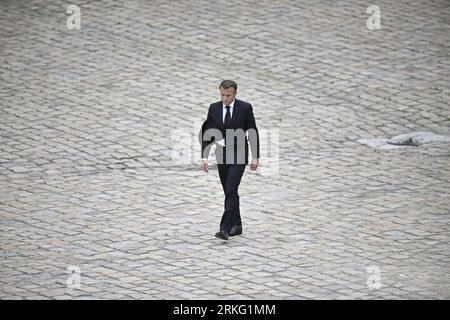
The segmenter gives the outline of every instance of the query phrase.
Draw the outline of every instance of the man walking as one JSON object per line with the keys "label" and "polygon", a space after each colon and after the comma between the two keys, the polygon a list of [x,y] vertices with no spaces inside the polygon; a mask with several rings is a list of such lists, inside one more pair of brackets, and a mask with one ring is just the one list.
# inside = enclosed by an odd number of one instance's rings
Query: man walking
{"label": "man walking", "polygon": [[202,158],[201,169],[208,173],[208,160],[210,149],[216,142],[216,157],[219,175],[225,196],[224,210],[220,225],[220,230],[214,236],[228,241],[228,237],[242,234],[243,230],[239,207],[239,199],[238,190],[241,179],[248,161],[248,142],[250,142],[252,157],[250,167],[253,171],[257,169],[259,162],[259,137],[253,112],[252,104],[236,99],[237,89],[237,83],[231,80],[224,80],[219,86],[221,101],[211,104],[209,108],[207,118],[202,127]]}

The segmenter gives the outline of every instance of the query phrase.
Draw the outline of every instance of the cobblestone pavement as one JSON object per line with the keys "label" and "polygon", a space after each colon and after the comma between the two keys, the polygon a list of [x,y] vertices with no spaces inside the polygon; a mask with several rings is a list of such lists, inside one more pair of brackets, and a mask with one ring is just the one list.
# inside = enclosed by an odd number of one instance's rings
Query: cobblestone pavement
{"label": "cobblestone pavement", "polygon": [[[450,136],[450,6],[448,0],[372,1],[381,9],[381,30],[368,30],[368,3],[361,1],[288,0],[146,1],[77,1],[81,10],[81,30],[67,28],[69,1],[2,1],[0,13],[0,110],[0,299],[247,299],[450,299],[450,193],[449,144],[442,143],[380,151],[358,143],[357,139],[380,138],[421,131]],[[215,164],[207,175],[200,171],[196,129],[205,118],[209,103],[219,100],[217,85],[222,78],[234,78],[240,86],[239,97],[252,103],[262,139],[261,167],[256,173],[246,169],[240,189],[244,234],[225,242],[214,238],[222,214],[223,196]],[[275,159],[278,151],[279,167],[267,163]]]}

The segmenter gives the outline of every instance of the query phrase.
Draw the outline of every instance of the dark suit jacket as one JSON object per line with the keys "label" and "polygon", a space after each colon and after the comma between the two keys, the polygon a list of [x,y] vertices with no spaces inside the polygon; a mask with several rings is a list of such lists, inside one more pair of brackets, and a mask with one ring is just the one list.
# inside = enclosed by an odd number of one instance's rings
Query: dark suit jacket
{"label": "dark suit jacket", "polygon": [[[216,147],[216,157],[217,163],[236,164],[244,164],[239,156],[245,149],[244,161],[248,165],[248,142],[250,142],[250,146],[253,158],[260,158],[259,137],[253,112],[252,104],[236,99],[235,100],[231,121],[232,129],[235,130],[234,144],[234,159],[225,159],[225,155],[222,161],[219,160],[222,155],[222,150],[225,151],[227,149],[217,144]],[[224,126],[223,117],[223,104],[221,100],[210,105],[206,121],[204,122],[201,130],[202,158],[208,158],[210,149],[215,142],[227,137],[227,133]],[[247,133],[248,139],[246,136],[243,141],[238,133]],[[228,145],[233,145],[233,141],[224,141]]]}

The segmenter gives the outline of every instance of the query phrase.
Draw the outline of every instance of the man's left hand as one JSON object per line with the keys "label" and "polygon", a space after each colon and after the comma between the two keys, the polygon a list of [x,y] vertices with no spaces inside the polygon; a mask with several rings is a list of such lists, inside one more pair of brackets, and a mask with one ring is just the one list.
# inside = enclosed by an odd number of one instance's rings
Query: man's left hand
{"label": "man's left hand", "polygon": [[259,160],[258,159],[254,159],[251,161],[250,168],[253,172],[254,171],[256,170],[259,164]]}

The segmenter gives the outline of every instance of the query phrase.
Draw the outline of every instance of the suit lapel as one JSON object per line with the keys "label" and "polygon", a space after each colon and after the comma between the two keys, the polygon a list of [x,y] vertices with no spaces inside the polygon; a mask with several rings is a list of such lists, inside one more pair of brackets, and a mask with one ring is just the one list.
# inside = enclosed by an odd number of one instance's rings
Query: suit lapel
{"label": "suit lapel", "polygon": [[233,128],[235,128],[235,125],[237,121],[239,114],[239,104],[237,99],[235,99],[233,110],[233,112],[231,122]]}
{"label": "suit lapel", "polygon": [[216,109],[216,116],[218,120],[219,129],[223,131],[224,130],[223,115],[222,110],[223,106],[220,102]]}

